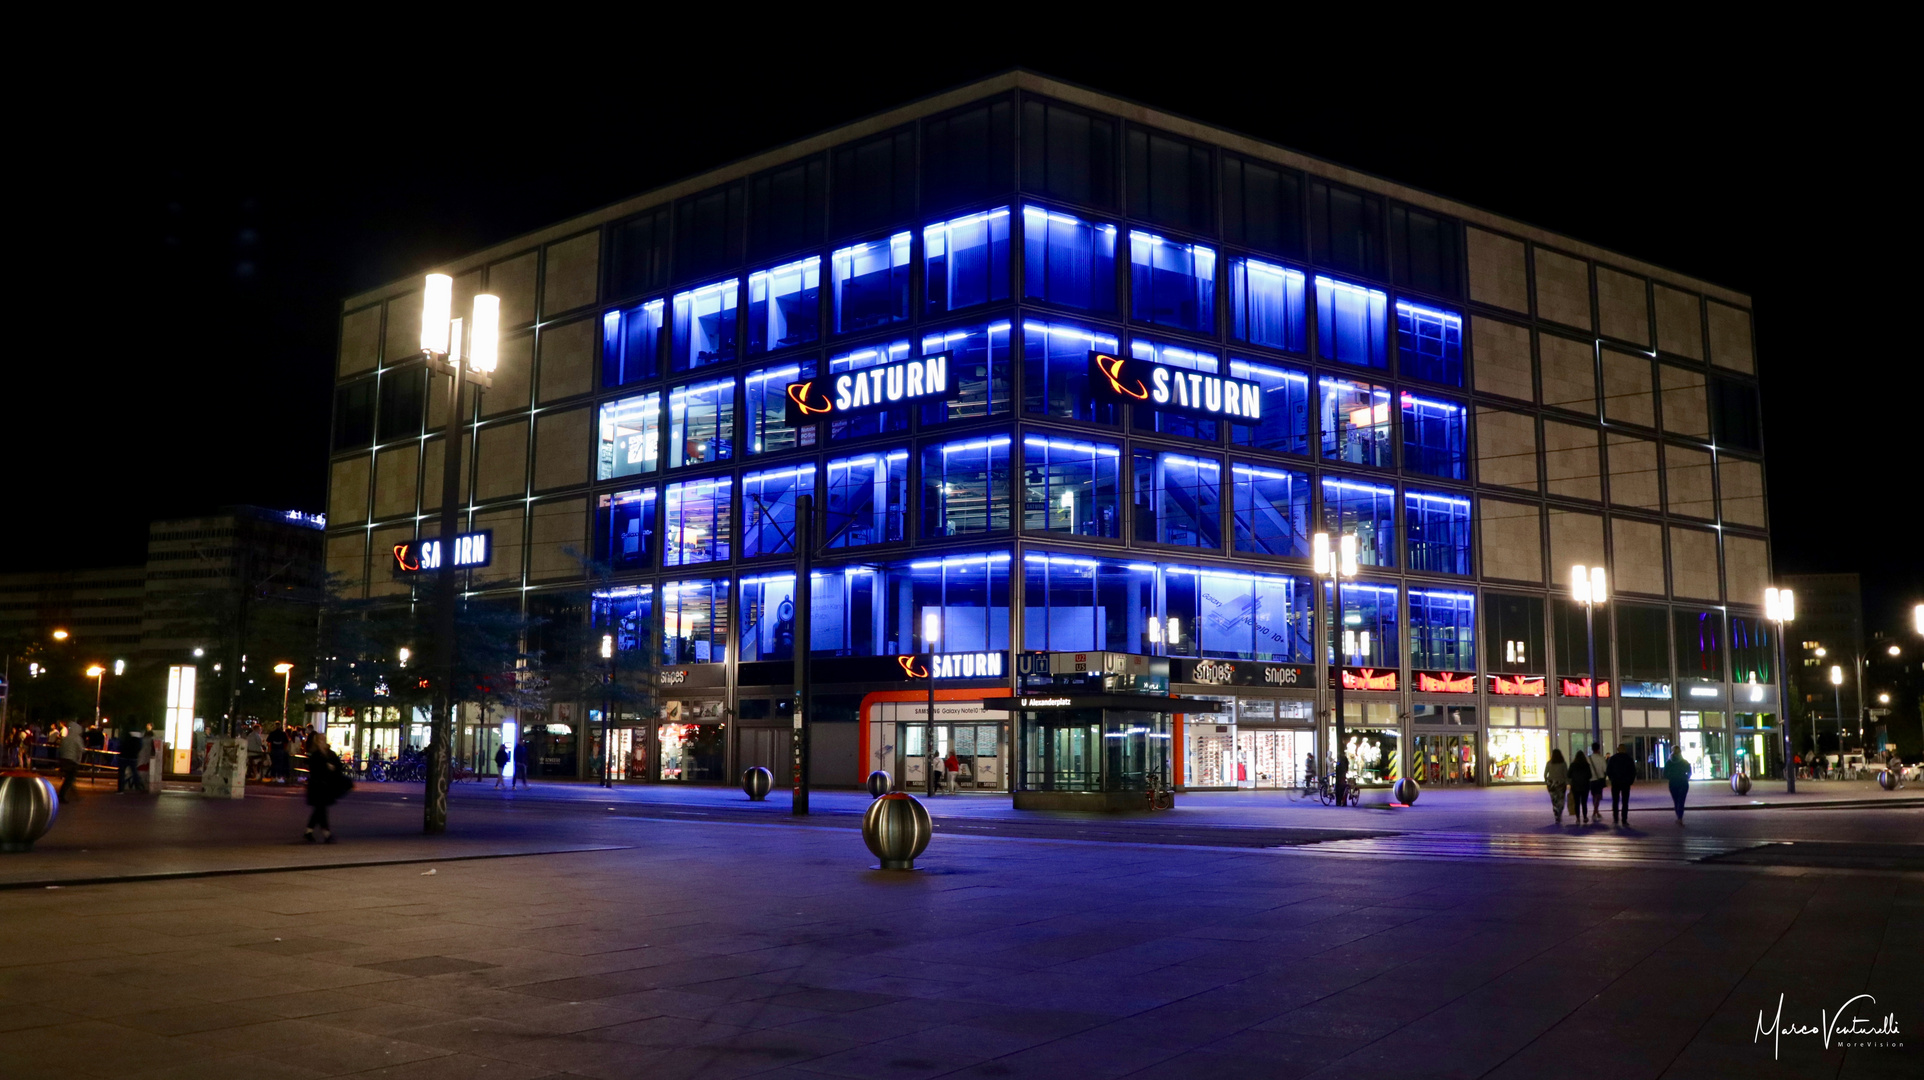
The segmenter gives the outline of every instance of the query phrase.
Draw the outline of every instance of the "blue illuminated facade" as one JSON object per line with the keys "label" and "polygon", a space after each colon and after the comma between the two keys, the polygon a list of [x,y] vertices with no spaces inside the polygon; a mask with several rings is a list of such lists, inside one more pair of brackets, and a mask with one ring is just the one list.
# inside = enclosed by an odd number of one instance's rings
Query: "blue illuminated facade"
{"label": "blue illuminated facade", "polygon": [[[1712,440],[1540,404],[1536,337],[1570,332],[1478,293],[1468,237],[1489,220],[1385,183],[1365,191],[1282,153],[1263,159],[1062,100],[1026,74],[939,113],[909,105],[893,126],[851,135],[583,221],[584,292],[564,308],[536,302],[508,333],[530,336],[514,362],[535,365],[516,411],[479,410],[472,520],[523,512],[519,571],[470,580],[472,593],[617,628],[619,659],[679,673],[660,690],[681,709],[673,728],[726,727],[720,780],[763,758],[786,714],[780,662],[794,658],[796,499],[809,494],[821,516],[808,653],[825,661],[927,652],[922,629],[934,618],[943,651],[1127,652],[1190,661],[1302,666],[1287,682],[1180,683],[1178,692],[1316,703],[1333,667],[1369,669],[1375,681],[1348,697],[1354,727],[1381,732],[1395,767],[1434,779],[1425,717],[1449,716],[1470,784],[1529,779],[1498,767],[1512,745],[1557,738],[1560,677],[1554,584],[1567,576],[1556,513],[1595,516],[1606,549],[1629,534],[1605,519],[1669,528],[1666,511],[1563,496],[1518,469],[1496,482],[1478,433],[1483,409],[1546,419],[1712,453]],[[1090,378],[1092,349],[1257,383],[1261,420],[1203,419],[1119,401]],[[784,387],[946,352],[956,393],[791,426]],[[332,535],[380,538],[429,515],[422,497],[397,512],[382,503],[381,455],[432,439],[432,427],[345,429],[337,407],[335,462],[373,455],[373,492],[359,517],[331,506]],[[853,785],[879,760],[867,737],[833,735],[914,686],[884,679],[818,687],[832,767],[821,782]],[[1309,569],[1310,537],[1319,530],[1356,535],[1362,572],[1332,613]],[[668,780],[667,720],[624,717],[638,779]],[[1665,596],[1663,568],[1647,601],[1719,631],[1748,598]],[[586,700],[527,721],[575,731],[566,775],[590,775],[597,762]],[[1726,742],[1737,743],[1738,693],[1722,652],[1694,651],[1691,677],[1719,689]],[[492,485],[495,427],[520,422],[525,479]],[[1521,375],[1499,384],[1495,322],[1521,329]],[[568,573],[565,550],[599,561],[610,577],[585,604],[586,573]],[[574,324],[587,323],[579,386],[558,373]],[[1294,708],[1256,705],[1241,731],[1285,730]],[[408,371],[402,356],[342,377],[343,394],[370,381]],[[1659,342],[1640,362],[1689,368],[1689,350]],[[1529,573],[1485,562],[1519,545],[1531,549]],[[536,293],[548,298],[562,279],[550,243]],[[1723,394],[1755,385],[1694,361]],[[1682,739],[1685,701],[1669,701],[1664,738]],[[1714,543],[1763,529],[1719,517]],[[1497,676],[1545,687],[1541,696],[1498,693]],[[1762,464],[1758,449],[1716,450]]]}

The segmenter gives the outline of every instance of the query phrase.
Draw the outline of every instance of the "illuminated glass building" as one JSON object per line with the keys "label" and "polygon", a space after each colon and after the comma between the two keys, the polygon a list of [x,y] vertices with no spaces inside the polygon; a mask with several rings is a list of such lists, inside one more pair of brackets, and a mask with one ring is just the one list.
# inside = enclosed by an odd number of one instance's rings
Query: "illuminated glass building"
{"label": "illuminated glass building", "polygon": [[[561,223],[449,264],[458,294],[498,293],[505,336],[499,370],[464,438],[468,527],[493,531],[495,562],[468,579],[475,597],[586,620],[584,552],[614,567],[592,618],[618,626],[624,657],[656,656],[665,715],[617,718],[617,772],[625,778],[729,781],[743,766],[787,760],[796,494],[809,491],[826,514],[813,609],[816,780],[851,785],[879,766],[919,783],[924,689],[895,658],[925,652],[924,614],[937,614],[941,652],[991,655],[1000,675],[942,684],[955,703],[1011,691],[1039,653],[1111,652],[1169,658],[1174,691],[1233,700],[1233,712],[1176,725],[1180,780],[1188,788],[1293,785],[1314,745],[1318,689],[1340,667],[1364,776],[1483,783],[1534,781],[1550,746],[1590,741],[1583,611],[1567,599],[1572,564],[1607,566],[1613,595],[1597,612],[1597,676],[1606,741],[1629,741],[1653,768],[1677,743],[1721,774],[1741,755],[1774,755],[1777,671],[1760,604],[1770,565],[1749,298],[1592,245],[1198,123],[1019,71],[987,79]],[[419,276],[346,300],[342,314],[328,534],[328,564],[354,595],[407,596],[385,557],[395,543],[437,528],[442,433],[418,352]],[[1345,592],[1340,657],[1318,656],[1309,537],[1320,529],[1356,533],[1365,567]],[[1011,770],[1007,713],[942,708],[933,742],[969,761],[976,786],[1005,789]],[[597,769],[598,705],[580,700],[520,719],[542,738],[543,772],[584,777]],[[1097,352],[1197,395],[1187,411],[1124,395],[1091,364]],[[884,399],[790,424],[786,388],[805,381],[827,394],[842,376]],[[953,397],[904,394],[904,362],[945,355]]]}

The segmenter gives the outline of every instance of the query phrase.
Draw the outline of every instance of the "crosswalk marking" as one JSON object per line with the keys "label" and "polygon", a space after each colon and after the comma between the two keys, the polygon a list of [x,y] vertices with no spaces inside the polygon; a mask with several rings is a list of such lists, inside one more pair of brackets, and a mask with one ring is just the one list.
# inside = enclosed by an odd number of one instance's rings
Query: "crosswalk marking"
{"label": "crosswalk marking", "polygon": [[1331,840],[1294,846],[1290,850],[1313,855],[1461,859],[1549,859],[1591,862],[1691,862],[1741,849],[1757,846],[1757,842],[1692,836],[1658,836],[1498,834],[1455,832],[1422,832],[1385,836]]}

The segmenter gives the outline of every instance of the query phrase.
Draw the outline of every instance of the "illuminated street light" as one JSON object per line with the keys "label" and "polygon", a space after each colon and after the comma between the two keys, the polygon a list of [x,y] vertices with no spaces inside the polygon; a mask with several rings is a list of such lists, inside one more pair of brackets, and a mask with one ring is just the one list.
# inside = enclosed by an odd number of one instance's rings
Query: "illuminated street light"
{"label": "illuminated street light", "polygon": [[99,725],[101,721],[101,698],[106,668],[97,663],[88,667],[85,671],[86,676],[96,680],[96,699],[95,726]]}
{"label": "illuminated street light", "polygon": [[1895,657],[1899,656],[1901,654],[1901,650],[1899,646],[1892,644],[1887,649],[1888,655]]}
{"label": "illuminated street light", "polygon": [[[932,607],[924,609],[922,631],[923,645],[928,655],[926,663],[927,701],[925,732],[925,748],[928,755],[933,756],[936,751],[934,740],[936,732],[935,680],[936,676],[937,648],[941,634],[941,610]],[[935,796],[935,771],[930,762],[925,761],[924,768],[927,795]]]}
{"label": "illuminated street light", "polygon": [[288,662],[282,662],[275,665],[272,670],[276,673],[282,675],[284,680],[282,718],[282,732],[287,730],[289,694],[291,680],[291,675],[294,665]]}
{"label": "illuminated street light", "polygon": [[1589,685],[1593,745],[1601,745],[1599,686],[1596,671],[1594,627],[1594,607],[1608,599],[1605,570],[1601,567],[1588,567],[1578,563],[1572,570],[1572,598],[1584,606],[1588,647]]}
{"label": "illuminated street light", "polygon": [[1765,591],[1766,619],[1776,623],[1777,666],[1780,682],[1777,719],[1782,739],[1787,793],[1795,793],[1795,769],[1792,765],[1792,754],[1788,718],[1788,676],[1784,669],[1784,656],[1785,624],[1795,621],[1795,598],[1793,590],[1768,587]]}
{"label": "illuminated street light", "polygon": [[53,639],[57,641],[66,641],[69,637],[69,633],[64,629],[55,629],[52,634]]}
{"label": "illuminated street light", "polygon": [[[1333,594],[1331,602],[1335,617],[1321,620],[1326,632],[1333,626],[1339,629],[1343,618],[1341,585],[1343,580],[1355,578],[1358,568],[1356,535],[1347,533],[1339,535],[1336,549],[1332,550],[1328,533],[1319,532],[1313,535],[1313,573],[1329,581]],[[1343,671],[1351,645],[1358,645],[1358,654],[1368,653],[1367,638],[1353,639],[1348,631],[1342,631],[1341,650],[1335,657],[1336,667],[1333,698],[1335,755],[1335,802],[1339,807],[1347,805],[1348,778],[1343,690]],[[1339,647],[1333,639],[1329,644],[1332,652]],[[1321,603],[1323,591],[1318,589],[1317,598]]]}
{"label": "illuminated street light", "polygon": [[1891,698],[1889,693],[1884,692],[1879,694],[1878,700],[1880,704],[1887,705],[1890,703]]}

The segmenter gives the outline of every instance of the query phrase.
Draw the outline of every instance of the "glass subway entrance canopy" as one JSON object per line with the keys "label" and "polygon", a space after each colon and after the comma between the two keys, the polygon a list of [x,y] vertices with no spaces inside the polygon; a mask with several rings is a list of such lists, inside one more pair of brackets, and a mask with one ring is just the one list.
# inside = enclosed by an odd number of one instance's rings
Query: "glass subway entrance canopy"
{"label": "glass subway entrance canopy", "polygon": [[1222,712],[1223,703],[1211,700],[1130,694],[1035,693],[982,701],[981,708],[1015,713],[1014,807],[1018,809],[1059,810],[1123,810],[1143,808],[1150,789],[1171,786],[1171,715]]}

